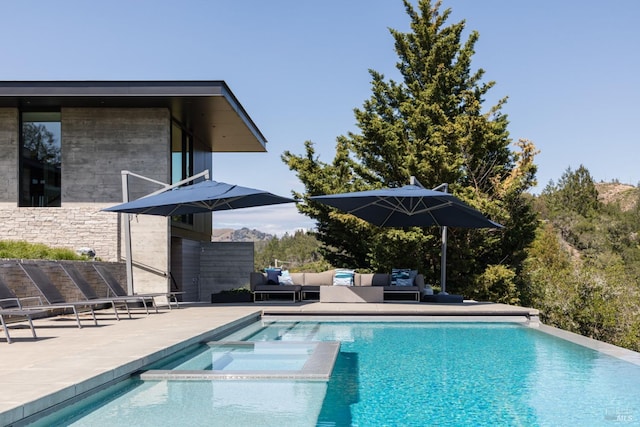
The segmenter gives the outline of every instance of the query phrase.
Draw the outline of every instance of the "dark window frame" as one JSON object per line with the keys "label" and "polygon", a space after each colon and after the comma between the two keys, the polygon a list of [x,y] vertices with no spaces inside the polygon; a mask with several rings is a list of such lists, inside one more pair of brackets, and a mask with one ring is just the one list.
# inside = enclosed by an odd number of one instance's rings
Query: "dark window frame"
{"label": "dark window frame", "polygon": [[[17,202],[19,207],[61,207],[62,203],[62,119],[60,109],[21,109],[19,112],[19,133],[18,156],[18,198]],[[30,178],[29,189],[25,188],[27,184],[25,181],[25,169],[29,166],[25,164],[27,159],[25,153],[25,123],[38,123],[38,120],[25,120],[25,115],[35,115],[39,114],[55,114],[58,120],[40,120],[40,122],[53,122],[58,123],[59,129],[58,141],[59,151],[56,156],[59,156],[58,163],[52,167],[60,170],[47,174],[45,168],[46,163],[41,163],[42,175],[39,182],[33,183],[34,178]],[[54,185],[57,189],[52,200],[47,199],[46,179],[53,177]],[[38,166],[37,161],[30,169],[37,169]],[[34,190],[33,186],[43,186]],[[38,198],[39,202],[35,202],[34,197]],[[31,200],[25,200],[28,196]]]}

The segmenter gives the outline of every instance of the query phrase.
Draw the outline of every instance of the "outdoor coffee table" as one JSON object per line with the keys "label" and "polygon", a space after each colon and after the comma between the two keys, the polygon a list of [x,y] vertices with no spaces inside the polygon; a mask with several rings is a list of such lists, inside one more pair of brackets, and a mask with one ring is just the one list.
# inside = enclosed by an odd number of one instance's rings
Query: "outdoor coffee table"
{"label": "outdoor coffee table", "polygon": [[338,302],[343,303],[364,303],[368,302],[373,303],[381,303],[384,299],[383,287],[379,286],[320,286],[320,302],[334,303]]}

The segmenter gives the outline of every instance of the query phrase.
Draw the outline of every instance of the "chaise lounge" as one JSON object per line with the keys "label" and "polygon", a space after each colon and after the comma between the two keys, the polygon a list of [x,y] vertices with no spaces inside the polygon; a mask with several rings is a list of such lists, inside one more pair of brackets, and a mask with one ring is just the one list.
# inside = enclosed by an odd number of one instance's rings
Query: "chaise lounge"
{"label": "chaise lounge", "polygon": [[95,312],[95,307],[105,303],[102,301],[66,301],[60,292],[46,274],[41,270],[37,264],[27,264],[19,263],[20,267],[33,284],[39,291],[46,302],[45,305],[40,297],[34,297],[38,299],[38,305],[23,307],[25,309],[53,310],[56,309],[71,309],[74,314],[78,328],[82,328],[78,309],[83,307],[89,310],[93,319],[95,325],[98,326],[98,323]]}
{"label": "chaise lounge", "polygon": [[119,305],[124,306],[128,316],[131,320],[132,316],[129,307],[129,303],[135,303],[144,301],[144,299],[136,297],[106,297],[102,298],[98,296],[94,290],[77,268],[72,263],[60,263],[59,265],[71,281],[78,289],[82,294],[86,300],[98,303],[110,304],[112,306],[116,320],[120,321],[120,318],[117,307]]}
{"label": "chaise lounge", "polygon": [[185,292],[175,292],[171,291],[167,292],[147,293],[128,295],[127,291],[122,286],[109,269],[102,265],[97,264],[93,264],[93,267],[108,287],[110,293],[117,297],[135,299],[141,300],[148,314],[147,302],[151,303],[157,313],[158,313],[158,309],[155,298],[160,297],[166,297],[169,309],[171,310],[172,306],[172,301],[176,303],[176,308],[179,308],[179,304],[177,296]]}
{"label": "chaise lounge", "polygon": [[40,317],[47,314],[46,310],[23,309],[20,300],[0,277],[0,322],[4,331],[6,339],[9,344],[13,342],[7,325],[7,318],[13,319],[16,318],[24,318],[27,320],[34,339],[37,339],[37,337],[33,323],[33,317],[36,316]]}

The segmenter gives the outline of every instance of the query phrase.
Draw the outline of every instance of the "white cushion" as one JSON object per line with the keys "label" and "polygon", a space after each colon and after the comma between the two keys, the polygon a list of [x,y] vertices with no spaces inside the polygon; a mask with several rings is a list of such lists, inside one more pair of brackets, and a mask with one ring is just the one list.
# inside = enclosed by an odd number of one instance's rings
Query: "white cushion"
{"label": "white cushion", "polygon": [[278,276],[279,284],[282,285],[293,285],[294,283],[292,278],[288,270],[283,270],[280,276]]}
{"label": "white cushion", "polygon": [[333,281],[333,286],[353,286],[354,282],[355,272],[354,270],[336,269],[334,274]]}

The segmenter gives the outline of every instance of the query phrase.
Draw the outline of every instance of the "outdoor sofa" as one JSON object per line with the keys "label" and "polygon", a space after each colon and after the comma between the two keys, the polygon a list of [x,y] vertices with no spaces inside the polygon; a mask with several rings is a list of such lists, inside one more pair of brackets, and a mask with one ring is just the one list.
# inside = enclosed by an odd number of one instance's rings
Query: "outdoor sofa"
{"label": "outdoor sofa", "polygon": [[[288,274],[293,284],[283,284],[268,280],[267,272],[252,272],[250,276],[250,288],[254,295],[254,302],[259,295],[262,300],[273,294],[283,294],[292,295],[293,301],[297,299],[303,300],[318,297],[322,286],[333,286],[336,281],[336,271],[340,272],[342,270],[328,270],[318,273],[301,272]],[[391,296],[407,295],[416,301],[420,300],[425,285],[423,275],[416,274],[411,285],[407,286],[392,285],[392,274],[382,273],[354,273],[352,282],[352,286],[358,287],[365,286],[382,286],[385,299],[391,299]]]}

